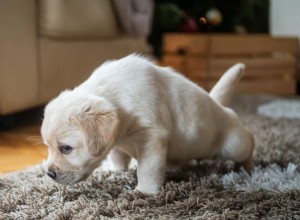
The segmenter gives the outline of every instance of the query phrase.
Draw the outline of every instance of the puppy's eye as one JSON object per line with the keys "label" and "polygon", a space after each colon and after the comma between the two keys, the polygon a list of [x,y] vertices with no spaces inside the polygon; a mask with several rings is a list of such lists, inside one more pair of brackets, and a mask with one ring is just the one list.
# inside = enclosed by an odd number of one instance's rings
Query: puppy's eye
{"label": "puppy's eye", "polygon": [[59,150],[60,150],[62,154],[69,154],[73,149],[73,148],[67,145],[61,145],[60,147],[59,145]]}

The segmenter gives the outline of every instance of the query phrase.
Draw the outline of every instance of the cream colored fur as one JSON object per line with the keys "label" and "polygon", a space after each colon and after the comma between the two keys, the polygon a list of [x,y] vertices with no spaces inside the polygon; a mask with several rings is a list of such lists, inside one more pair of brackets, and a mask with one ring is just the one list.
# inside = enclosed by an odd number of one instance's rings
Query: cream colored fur
{"label": "cream colored fur", "polygon": [[[131,55],[119,60],[108,61],[95,70],[88,80],[84,82],[73,90],[63,92],[46,106],[41,132],[45,143],[49,148],[49,156],[47,162],[48,169],[54,170],[57,175],[55,181],[64,184],[73,184],[88,177],[108,154],[116,169],[126,169],[131,157],[137,158],[137,169],[138,183],[136,190],[146,194],[157,194],[164,182],[165,171],[167,163],[172,163],[212,157],[219,155],[243,165],[249,171],[252,167],[252,155],[254,147],[253,136],[243,126],[234,112],[227,107],[236,85],[244,69],[244,64],[237,64],[228,70],[209,94],[195,84],[171,69],[157,66],[146,59],[136,55]],[[59,149],[59,145],[70,146],[74,149],[68,154],[62,154]]]}

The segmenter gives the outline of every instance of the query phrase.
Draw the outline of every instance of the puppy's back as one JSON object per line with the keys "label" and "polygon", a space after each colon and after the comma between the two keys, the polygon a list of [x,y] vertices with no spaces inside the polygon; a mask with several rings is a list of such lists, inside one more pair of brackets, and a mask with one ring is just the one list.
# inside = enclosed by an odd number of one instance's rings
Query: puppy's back
{"label": "puppy's back", "polygon": [[172,117],[176,118],[181,112],[185,112],[185,116],[195,114],[192,109],[186,107],[192,105],[201,105],[206,106],[207,102],[211,102],[211,100],[206,92],[195,84],[180,74],[170,68],[157,66],[146,58],[134,54],[118,60],[109,61],[103,64],[92,73],[91,77],[76,89],[84,90],[99,96],[105,97],[118,107],[141,117],[147,115],[150,121],[156,121],[163,116],[163,120],[170,121]]}

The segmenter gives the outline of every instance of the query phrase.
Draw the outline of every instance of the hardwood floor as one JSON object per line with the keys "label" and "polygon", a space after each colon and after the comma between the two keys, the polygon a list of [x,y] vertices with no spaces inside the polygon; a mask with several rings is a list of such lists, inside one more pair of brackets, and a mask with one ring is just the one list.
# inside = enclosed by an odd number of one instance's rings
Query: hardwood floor
{"label": "hardwood floor", "polygon": [[47,158],[47,148],[42,144],[38,137],[40,134],[39,130],[41,121],[40,119],[36,120],[36,115],[32,116],[31,114],[35,114],[35,111],[32,111],[22,116],[19,116],[17,120],[27,121],[17,125],[11,129],[4,131],[0,131],[0,174],[25,169],[30,166],[40,163],[42,160]]}

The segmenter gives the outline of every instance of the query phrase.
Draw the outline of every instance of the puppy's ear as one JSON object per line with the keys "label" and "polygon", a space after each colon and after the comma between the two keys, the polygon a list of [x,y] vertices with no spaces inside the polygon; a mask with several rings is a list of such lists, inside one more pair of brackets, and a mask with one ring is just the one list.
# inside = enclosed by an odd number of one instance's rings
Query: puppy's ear
{"label": "puppy's ear", "polygon": [[114,141],[117,134],[119,124],[119,120],[115,112],[107,112],[99,111],[95,106],[88,106],[84,109],[82,113],[70,116],[70,121],[80,128],[84,136],[84,140],[85,146],[90,155],[94,157],[98,157],[99,156],[111,147]]}

